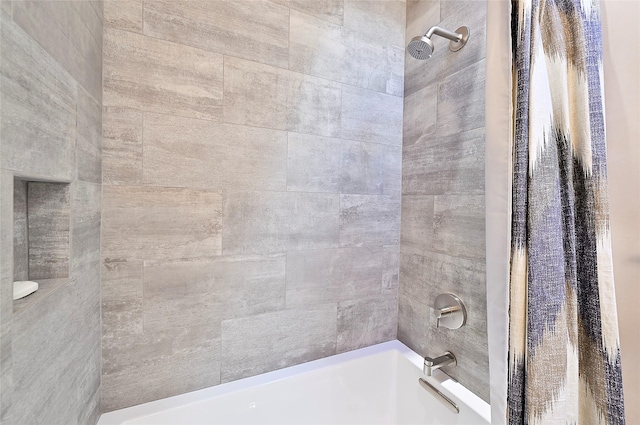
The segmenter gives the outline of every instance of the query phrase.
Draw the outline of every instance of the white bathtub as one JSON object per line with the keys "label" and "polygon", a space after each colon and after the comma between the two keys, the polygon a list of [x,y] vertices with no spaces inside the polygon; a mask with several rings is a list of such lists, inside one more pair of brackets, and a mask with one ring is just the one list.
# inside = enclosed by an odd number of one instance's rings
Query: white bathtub
{"label": "white bathtub", "polygon": [[[427,378],[421,373],[422,358],[397,340],[292,367],[104,414],[97,425],[194,425],[217,424],[383,424],[484,425],[490,423],[490,409],[489,405],[443,373],[435,372],[433,377]],[[455,414],[439,399],[423,388],[418,381],[421,376],[433,384],[457,404],[460,413]]]}

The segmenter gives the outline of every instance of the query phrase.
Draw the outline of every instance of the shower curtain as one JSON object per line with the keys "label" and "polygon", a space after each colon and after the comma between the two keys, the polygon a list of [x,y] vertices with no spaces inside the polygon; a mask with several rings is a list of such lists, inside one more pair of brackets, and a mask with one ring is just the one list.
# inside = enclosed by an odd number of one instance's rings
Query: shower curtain
{"label": "shower curtain", "polygon": [[620,356],[609,228],[602,78],[602,46],[598,0],[513,0],[512,5],[513,90],[513,166],[507,412],[509,424],[624,424],[624,412]]}

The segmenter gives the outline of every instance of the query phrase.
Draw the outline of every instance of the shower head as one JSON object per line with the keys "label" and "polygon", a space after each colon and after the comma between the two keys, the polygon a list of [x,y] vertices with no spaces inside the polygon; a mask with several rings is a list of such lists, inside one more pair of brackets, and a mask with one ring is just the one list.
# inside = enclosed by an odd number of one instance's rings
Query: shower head
{"label": "shower head", "polygon": [[469,38],[470,34],[468,29],[465,25],[457,29],[456,32],[452,32],[434,25],[424,35],[415,37],[408,44],[407,49],[410,55],[416,59],[423,60],[430,58],[432,56],[434,49],[434,45],[430,38],[434,35],[438,35],[450,40],[450,44],[449,47],[451,51],[458,51],[465,45]]}
{"label": "shower head", "polygon": [[423,60],[430,58],[432,56],[434,49],[434,45],[430,38],[425,35],[414,37],[410,42],[407,47],[409,54],[416,59]]}

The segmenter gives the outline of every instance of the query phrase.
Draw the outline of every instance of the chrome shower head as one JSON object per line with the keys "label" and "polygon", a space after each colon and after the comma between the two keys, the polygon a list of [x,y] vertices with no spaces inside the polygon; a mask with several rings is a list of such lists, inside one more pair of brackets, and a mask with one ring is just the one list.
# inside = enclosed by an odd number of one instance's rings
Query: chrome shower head
{"label": "chrome shower head", "polygon": [[423,60],[430,58],[432,56],[434,49],[434,45],[430,38],[425,35],[414,37],[410,42],[407,47],[409,54],[416,59]]}
{"label": "chrome shower head", "polygon": [[408,44],[407,49],[410,55],[416,59],[423,60],[430,58],[432,56],[434,49],[434,45],[430,38],[435,34],[441,36],[450,40],[450,51],[458,51],[465,45],[469,38],[470,34],[468,29],[465,25],[457,29],[456,32],[452,32],[434,25],[422,36],[414,37]]}

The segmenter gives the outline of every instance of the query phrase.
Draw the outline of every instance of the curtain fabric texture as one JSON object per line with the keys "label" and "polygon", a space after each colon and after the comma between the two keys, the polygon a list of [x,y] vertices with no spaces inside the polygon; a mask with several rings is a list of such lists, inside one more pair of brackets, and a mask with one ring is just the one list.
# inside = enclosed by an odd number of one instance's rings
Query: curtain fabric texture
{"label": "curtain fabric texture", "polygon": [[598,0],[513,0],[512,19],[514,131],[510,297],[508,411],[508,424],[625,424],[619,343],[613,277],[608,207],[602,73],[602,43]]}

